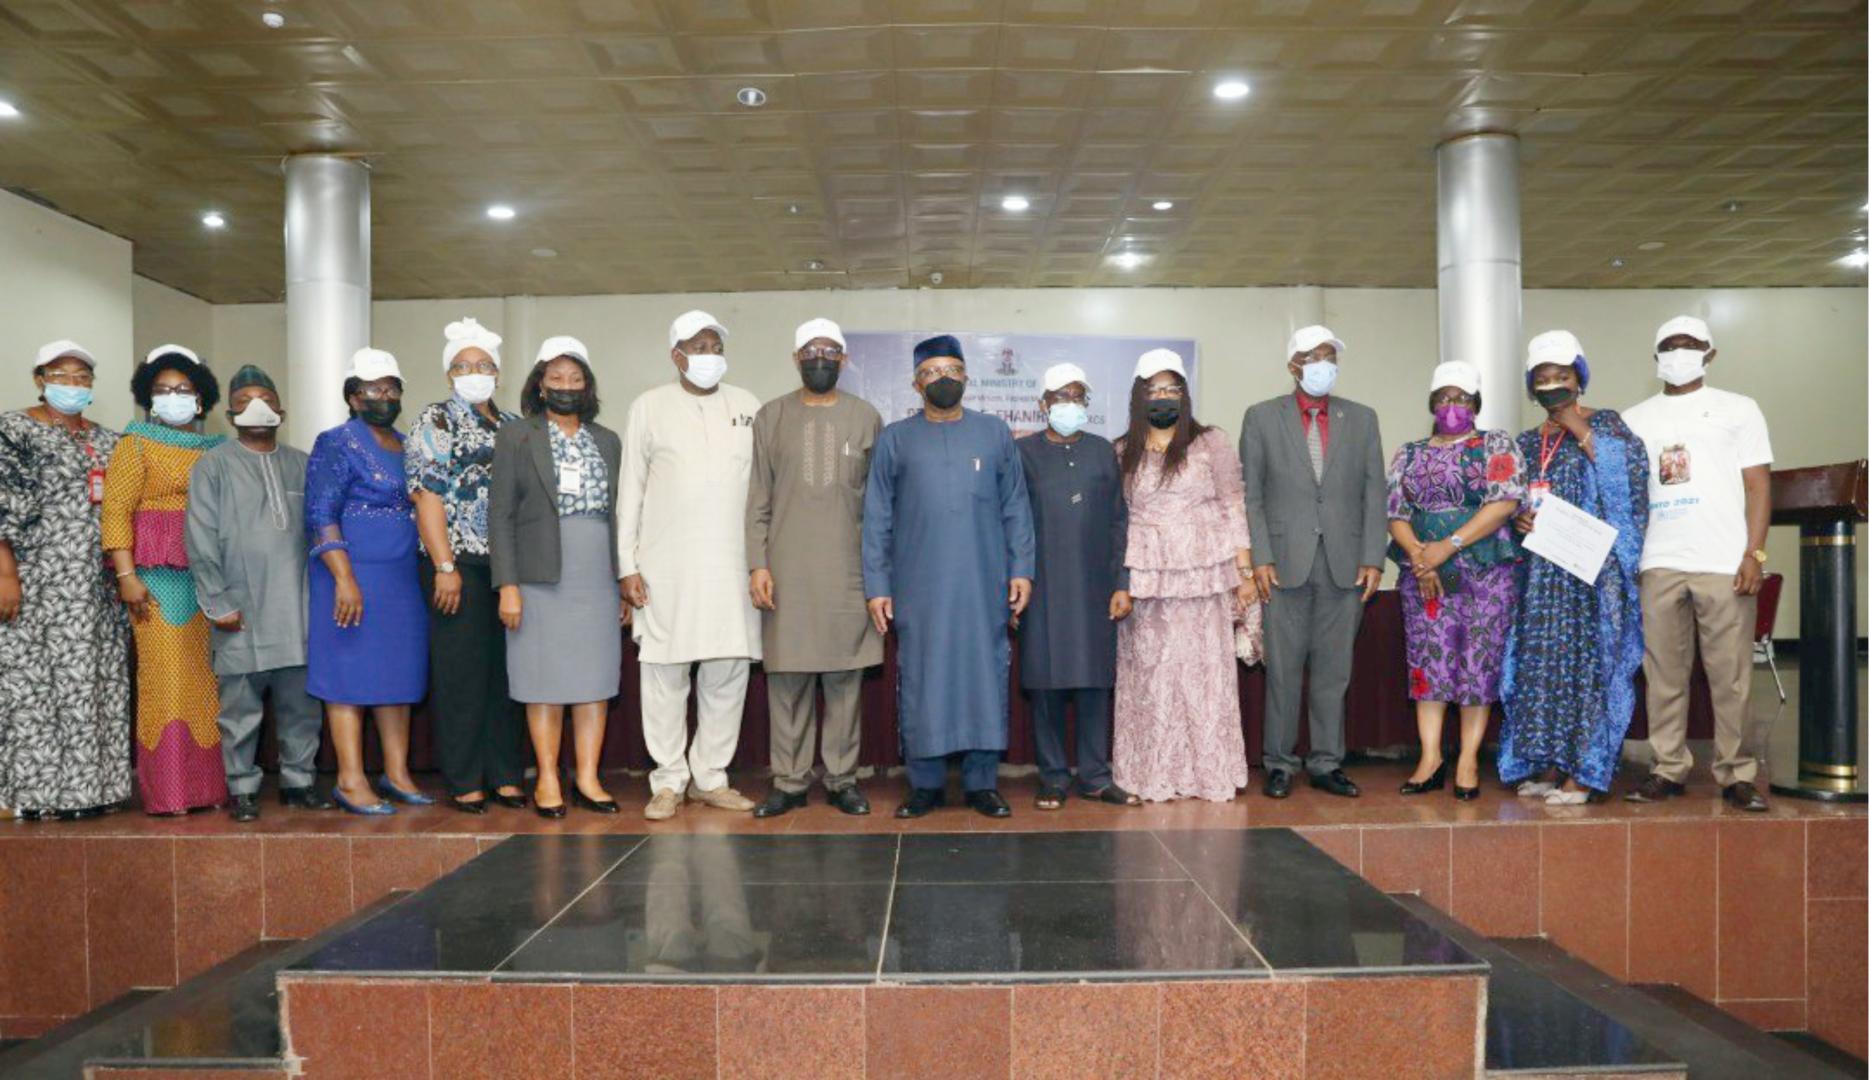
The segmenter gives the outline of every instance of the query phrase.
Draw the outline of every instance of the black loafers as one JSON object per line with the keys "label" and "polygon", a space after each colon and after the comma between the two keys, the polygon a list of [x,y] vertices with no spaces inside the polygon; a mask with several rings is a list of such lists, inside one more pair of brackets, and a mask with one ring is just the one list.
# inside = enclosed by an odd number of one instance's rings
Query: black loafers
{"label": "black loafers", "polygon": [[241,823],[256,821],[260,815],[260,809],[257,797],[253,794],[236,794],[231,797],[229,804],[229,814],[233,821]]}
{"label": "black loafers", "polygon": [[945,805],[945,792],[938,789],[912,789],[907,800],[895,810],[895,817],[902,819],[918,818],[924,816],[932,810]]}
{"label": "black loafers", "polygon": [[753,810],[754,818],[770,818],[780,816],[792,810],[804,807],[808,801],[806,792],[787,792],[774,787],[762,802]]}
{"label": "black loafers", "polygon": [[1265,797],[1276,799],[1283,799],[1289,797],[1291,790],[1291,773],[1280,769],[1276,769],[1269,772],[1264,788]]}
{"label": "black loafers", "polygon": [[984,816],[991,818],[1006,818],[1011,816],[1013,810],[997,790],[991,789],[966,792],[966,802],[969,807]]}
{"label": "black loafers", "polygon": [[328,810],[334,808],[334,803],[314,786],[309,785],[301,787],[282,787],[279,791],[280,802],[287,807],[306,810]]}
{"label": "black loafers", "polygon": [[868,800],[854,784],[834,791],[827,792],[827,801],[842,813],[853,816],[864,816],[871,813],[871,806]]}
{"label": "black loafers", "polygon": [[1360,790],[1341,768],[1324,774],[1311,774],[1309,778],[1311,786],[1337,796],[1351,798],[1360,797]]}
{"label": "black loafers", "polygon": [[1749,812],[1766,812],[1769,808],[1767,801],[1752,783],[1741,781],[1722,788],[1722,797],[1726,803],[1736,809]]}

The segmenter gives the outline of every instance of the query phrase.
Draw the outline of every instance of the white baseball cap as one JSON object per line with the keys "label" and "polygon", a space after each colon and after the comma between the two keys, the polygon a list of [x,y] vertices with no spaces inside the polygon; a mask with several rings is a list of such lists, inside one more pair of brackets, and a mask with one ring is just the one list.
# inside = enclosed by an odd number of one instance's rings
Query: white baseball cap
{"label": "white baseball cap", "polygon": [[[822,338],[836,342],[839,347],[847,346],[842,330],[836,322],[826,318],[814,318],[799,325],[796,330],[794,347],[795,351],[802,348],[812,340]],[[726,330],[716,327],[724,338]]]}
{"label": "white baseball cap", "polygon": [[1345,351],[1344,343],[1327,327],[1322,325],[1311,325],[1299,329],[1290,336],[1286,354],[1287,359],[1298,354],[1308,353],[1325,343],[1332,344],[1340,357]]}
{"label": "white baseball cap", "polygon": [[1526,367],[1527,373],[1544,364],[1555,364],[1574,367],[1579,359],[1584,359],[1584,350],[1575,335],[1566,330],[1551,330],[1539,334],[1531,339],[1528,345]]}
{"label": "white baseball cap", "polygon": [[1713,341],[1708,325],[1704,320],[1691,316],[1682,315],[1670,319],[1657,329],[1654,343],[1657,351],[1668,338],[1678,335],[1687,335],[1712,347]]}
{"label": "white baseball cap", "polygon": [[365,382],[369,382],[388,377],[402,378],[397,359],[387,351],[371,347],[365,347],[357,350],[351,357],[347,377],[353,377]]}
{"label": "white baseball cap", "polygon": [[562,356],[572,356],[588,364],[589,358],[587,347],[579,339],[566,335],[551,336],[540,344],[534,363],[543,363]]}
{"label": "white baseball cap", "polygon": [[713,329],[724,340],[728,335],[726,328],[707,312],[699,310],[691,310],[679,316],[671,323],[669,333],[669,343],[671,348],[693,338],[705,329]]}
{"label": "white baseball cap", "polygon": [[1059,391],[1072,383],[1082,383],[1087,390],[1092,386],[1085,372],[1078,365],[1066,362],[1051,366],[1043,374],[1042,385],[1045,392]]}
{"label": "white baseball cap", "polygon": [[196,364],[202,363],[197,354],[191,349],[182,345],[170,343],[156,346],[145,355],[143,363],[148,364],[165,355],[178,354]]}
{"label": "white baseball cap", "polygon": [[1172,349],[1158,348],[1146,352],[1139,357],[1135,370],[1134,377],[1138,379],[1148,379],[1164,371],[1171,371],[1181,376],[1185,382],[1187,375],[1182,357]]}
{"label": "white baseball cap", "polygon": [[1462,361],[1450,361],[1439,364],[1433,371],[1429,389],[1431,393],[1448,386],[1455,387],[1471,395],[1480,393],[1480,372],[1476,366]]}
{"label": "white baseball cap", "polygon": [[68,356],[81,360],[95,370],[96,361],[93,355],[77,342],[65,338],[45,344],[37,350],[33,365],[34,371],[56,360]]}

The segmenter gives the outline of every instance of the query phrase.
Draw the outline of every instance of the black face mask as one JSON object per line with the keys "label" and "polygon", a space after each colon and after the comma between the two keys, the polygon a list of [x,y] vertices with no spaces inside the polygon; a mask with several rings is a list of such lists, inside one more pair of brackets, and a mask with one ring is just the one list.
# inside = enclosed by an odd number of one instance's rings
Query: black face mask
{"label": "black face mask", "polygon": [[388,428],[393,426],[399,417],[402,405],[400,400],[392,399],[364,400],[358,416],[368,424],[378,428]]}
{"label": "black face mask", "polygon": [[1181,401],[1174,399],[1155,399],[1148,403],[1147,416],[1149,423],[1158,430],[1174,427],[1181,417]]}
{"label": "black face mask", "polygon": [[1578,397],[1578,393],[1575,389],[1568,387],[1559,387],[1536,391],[1534,396],[1539,405],[1549,411],[1555,411],[1572,402]]}
{"label": "black face mask", "polygon": [[803,383],[806,389],[815,394],[826,394],[835,387],[841,372],[841,364],[835,361],[823,358],[812,358],[801,362],[800,371]]}
{"label": "black face mask", "polygon": [[950,409],[959,403],[964,393],[965,385],[961,380],[950,377],[943,377],[926,386],[923,391],[926,402],[938,409]]}
{"label": "black face mask", "polygon": [[547,388],[542,393],[544,405],[549,412],[560,415],[570,415],[579,414],[583,409],[586,398],[585,391]]}

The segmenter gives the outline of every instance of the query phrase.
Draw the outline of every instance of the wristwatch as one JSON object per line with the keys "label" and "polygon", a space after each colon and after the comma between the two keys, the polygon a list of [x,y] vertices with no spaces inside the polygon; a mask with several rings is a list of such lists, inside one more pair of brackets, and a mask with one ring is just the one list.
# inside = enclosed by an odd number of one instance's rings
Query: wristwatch
{"label": "wristwatch", "polygon": [[1457,551],[1464,547],[1465,541],[1458,533],[1454,533],[1447,539],[1451,546]]}
{"label": "wristwatch", "polygon": [[450,574],[457,572],[455,562],[449,561],[448,562],[438,563],[435,568],[437,573]]}
{"label": "wristwatch", "polygon": [[1767,562],[1768,558],[1768,553],[1764,548],[1752,550],[1749,554],[1760,566],[1764,566]]}

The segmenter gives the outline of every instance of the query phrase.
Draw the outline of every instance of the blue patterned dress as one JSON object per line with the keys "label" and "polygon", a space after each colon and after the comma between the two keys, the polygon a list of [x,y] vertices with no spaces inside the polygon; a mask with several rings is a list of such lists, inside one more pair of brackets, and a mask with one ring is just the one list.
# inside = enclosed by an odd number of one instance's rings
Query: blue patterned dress
{"label": "blue patterned dress", "polygon": [[1596,439],[1594,463],[1569,436],[1557,444],[1551,462],[1541,475],[1541,439],[1538,427],[1522,433],[1517,440],[1526,464],[1528,485],[1544,477],[1552,492],[1615,527],[1619,534],[1595,584],[1588,584],[1530,552],[1521,564],[1520,608],[1506,648],[1501,697],[1505,712],[1498,763],[1501,780],[1511,785],[1552,768],[1590,789],[1607,792],[1613,779],[1634,705],[1634,677],[1644,653],[1637,576],[1648,516],[1648,459],[1643,444],[1614,411],[1600,409],[1587,419]]}

